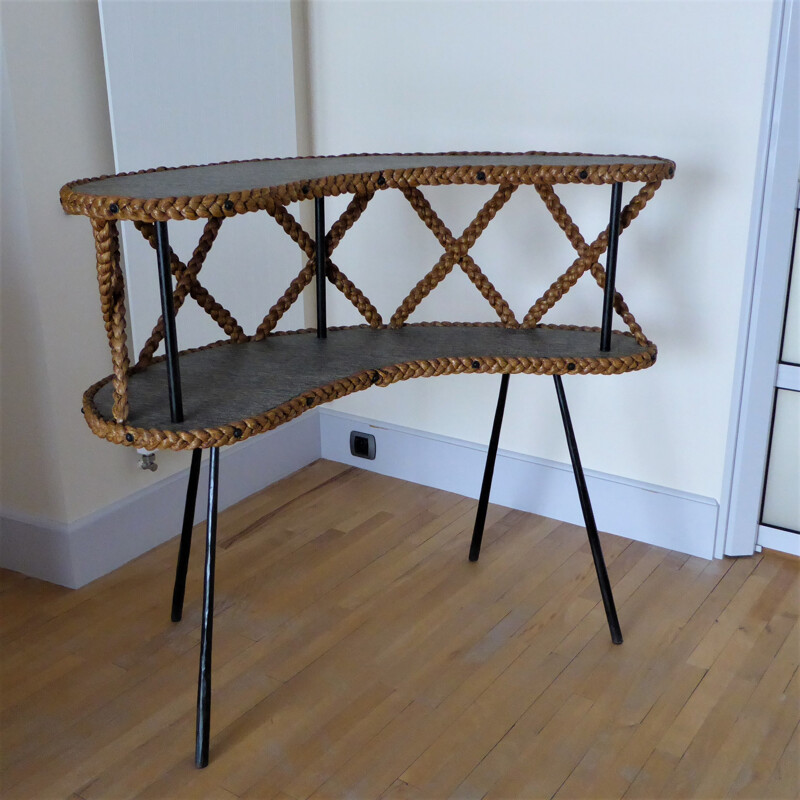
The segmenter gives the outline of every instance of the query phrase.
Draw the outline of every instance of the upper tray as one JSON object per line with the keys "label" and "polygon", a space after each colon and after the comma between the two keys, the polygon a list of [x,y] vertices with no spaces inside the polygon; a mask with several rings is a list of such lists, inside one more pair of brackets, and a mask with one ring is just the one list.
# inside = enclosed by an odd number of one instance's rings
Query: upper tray
{"label": "upper tray", "polygon": [[232,216],[265,207],[270,200],[284,204],[308,198],[410,186],[458,184],[582,183],[597,184],[627,181],[642,182],[660,181],[674,177],[675,162],[657,157],[544,153],[486,153],[465,153],[356,155],[256,160],[152,170],[76,181],[61,188],[61,203],[66,212],[102,219],[163,220],[167,219]]}

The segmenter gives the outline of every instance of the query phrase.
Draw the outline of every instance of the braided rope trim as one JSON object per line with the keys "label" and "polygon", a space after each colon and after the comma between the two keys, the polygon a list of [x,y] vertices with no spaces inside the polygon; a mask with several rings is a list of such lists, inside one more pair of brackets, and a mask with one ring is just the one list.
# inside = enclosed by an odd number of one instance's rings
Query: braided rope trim
{"label": "braided rope trim", "polygon": [[[276,202],[283,205],[314,197],[335,196],[345,193],[365,194],[384,189],[413,187],[425,185],[474,184],[552,184],[578,183],[599,185],[617,182],[653,182],[671,179],[675,172],[675,163],[666,159],[625,155],[603,156],[614,160],[613,164],[593,165],[579,163],[589,154],[529,151],[525,153],[459,152],[431,154],[390,154],[395,155],[487,156],[487,164],[483,166],[427,167],[381,170],[376,172],[339,174],[267,187],[214,195],[155,198],[141,198],[90,195],[80,192],[80,185],[111,177],[190,169],[194,167],[159,168],[78,180],[64,185],[59,192],[64,212],[105,220],[121,219],[145,222],[234,216],[238,214],[273,208]],[[491,163],[492,157],[527,156],[566,156],[575,158],[576,164],[567,166],[541,165],[516,166],[508,165],[496,166]],[[634,158],[655,158],[657,163],[636,164],[625,161]],[[252,159],[225,164],[287,160],[283,159]],[[350,154],[350,158],[381,154]]]}
{"label": "braided rope trim", "polygon": [[[169,252],[171,270],[176,280],[176,287],[173,293],[173,308],[176,316],[188,294],[196,301],[201,309],[216,322],[233,341],[246,341],[247,337],[237,321],[228,310],[218,303],[199,281],[198,275],[213,244],[224,219],[213,218],[206,222],[203,232],[188,264],[183,264],[170,245]],[[151,363],[154,355],[165,335],[163,314],[157,322],[139,355],[137,366],[146,366]],[[135,222],[135,226],[152,248],[158,250],[154,225],[149,223]]]}
{"label": "braided rope trim", "polygon": [[413,287],[392,316],[390,323],[392,327],[399,328],[425,297],[429,295],[452,270],[457,262],[476,287],[489,302],[507,326],[518,327],[518,323],[506,301],[480,269],[468,252],[498,213],[516,191],[517,186],[504,183],[482,207],[457,240],[419,190],[411,188],[402,191],[420,218],[446,250],[431,270]]}
{"label": "braided rope trim", "polygon": [[[324,403],[375,386],[387,386],[397,382],[414,378],[473,373],[558,375],[565,374],[593,374],[610,375],[646,369],[656,363],[657,347],[650,341],[640,353],[627,356],[609,356],[574,358],[529,357],[447,357],[398,363],[376,369],[368,369],[304,393],[260,415],[214,428],[180,430],[146,429],[112,421],[102,416],[94,403],[94,397],[101,388],[114,378],[112,374],[93,385],[84,393],[82,411],[91,430],[98,436],[114,443],[151,450],[161,449],[182,450],[223,446],[236,443],[277,427]],[[418,323],[417,326],[436,326],[505,327],[499,323]],[[599,327],[565,325],[542,325],[538,328],[600,332]],[[185,354],[230,344],[229,340],[223,340],[206,346],[181,352]],[[313,328],[270,334],[276,336],[311,332]],[[329,330],[342,330],[371,327],[366,325],[336,327]],[[629,332],[615,332],[616,335],[632,336]],[[131,370],[132,374],[142,370],[136,367]],[[161,356],[152,363],[164,360]]]}
{"label": "braided rope trim", "polygon": [[127,418],[129,410],[127,394],[128,378],[130,363],[127,345],[124,281],[120,263],[119,238],[117,223],[92,219],[91,223],[94,231],[97,273],[101,302],[101,309],[109,343],[111,349],[114,387],[113,416],[120,423],[124,423]]}

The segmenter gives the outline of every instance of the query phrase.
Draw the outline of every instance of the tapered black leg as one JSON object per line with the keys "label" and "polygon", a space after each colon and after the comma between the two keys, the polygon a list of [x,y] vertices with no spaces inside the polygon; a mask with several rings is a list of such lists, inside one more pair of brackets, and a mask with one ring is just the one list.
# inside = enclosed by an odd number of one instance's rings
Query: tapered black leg
{"label": "tapered black leg", "polygon": [[173,622],[181,621],[185,591],[186,578],[189,560],[196,499],[198,486],[202,450],[196,448],[192,453],[192,458],[190,470],[178,556],[173,594],[171,618]]}
{"label": "tapered black leg", "polygon": [[326,284],[327,249],[326,242],[324,203],[324,198],[315,198],[315,219],[316,253],[315,257],[316,271],[317,317],[317,338],[327,338]]}
{"label": "tapered black leg", "polygon": [[204,573],[204,592],[202,618],[201,645],[198,690],[195,763],[199,769],[207,766],[209,758],[209,747],[211,692],[211,667],[214,594],[214,577],[218,498],[219,464],[219,447],[210,450],[206,549]]}
{"label": "tapered black leg", "polygon": [[174,305],[168,234],[166,221],[157,221],[155,225],[160,296],[164,329],[164,342],[167,366],[167,379],[171,418],[171,422],[178,423],[184,421],[181,382]]}
{"label": "tapered black leg", "polygon": [[621,644],[623,640],[600,542],[572,425],[561,378],[558,374],[554,376],[557,395],[569,451],[589,541],[612,640],[616,644]]}
{"label": "tapered black leg", "polygon": [[469,560],[474,563],[479,558],[494,470],[506,399],[509,380],[509,374],[502,374],[501,383],[486,461],[484,475],[478,505],[469,554]]}
{"label": "tapered black leg", "polygon": [[621,212],[622,182],[613,183],[610,217],[608,245],[606,263],[606,281],[605,285],[601,331],[601,341],[600,350],[606,352],[610,351],[611,341],[612,319],[614,307],[616,269]]}

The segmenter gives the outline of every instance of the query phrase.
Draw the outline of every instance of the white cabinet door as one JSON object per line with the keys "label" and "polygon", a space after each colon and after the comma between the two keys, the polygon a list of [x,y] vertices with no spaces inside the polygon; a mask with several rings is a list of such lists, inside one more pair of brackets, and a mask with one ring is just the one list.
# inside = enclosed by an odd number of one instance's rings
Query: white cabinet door
{"label": "white cabinet door", "polygon": [[[122,172],[151,168],[233,160],[297,155],[291,0],[181,2],[177,0],[99,0],[116,170]],[[266,214],[250,214],[225,220],[200,275],[200,282],[235,318],[251,334],[305,262],[299,249]],[[122,223],[123,254],[135,355],[146,339],[160,313],[155,253],[130,223]],[[188,298],[177,318],[179,347],[188,348],[225,338],[225,333]],[[203,230],[204,221],[182,221],[169,224],[170,245],[186,263]],[[296,303],[278,326],[304,327],[302,303]]]}
{"label": "white cabinet door", "polygon": [[800,233],[796,221],[792,267],[786,309],[780,363],[778,368],[770,443],[758,539],[759,545],[800,553]]}
{"label": "white cabinet door", "polygon": [[800,288],[800,268],[794,269],[795,278],[786,316],[797,214],[800,173],[800,3],[787,0],[776,3],[762,134],[763,150],[756,191],[741,328],[742,346],[737,371],[741,376],[741,394],[735,397],[731,429],[733,442],[729,452],[716,555],[749,555],[759,545],[800,555],[800,536],[790,531],[796,529],[800,488],[798,476],[798,367],[792,365],[797,352],[797,295]]}

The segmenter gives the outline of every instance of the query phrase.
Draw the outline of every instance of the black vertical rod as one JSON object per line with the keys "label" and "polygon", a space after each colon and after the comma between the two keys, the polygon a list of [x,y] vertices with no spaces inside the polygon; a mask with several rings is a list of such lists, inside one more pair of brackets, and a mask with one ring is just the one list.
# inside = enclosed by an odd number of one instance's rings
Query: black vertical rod
{"label": "black vertical rod", "polygon": [[611,588],[599,539],[595,520],[582,467],[560,374],[554,376],[557,395],[571,460],[588,537],[613,644],[621,644],[623,640]]}
{"label": "black vertical rod", "polygon": [[509,374],[502,374],[501,383],[485,466],[484,474],[469,553],[470,562],[476,562],[479,558],[492,482],[504,412],[509,380]]}
{"label": "black vertical rod", "polygon": [[606,263],[606,281],[604,295],[600,350],[606,352],[610,350],[611,340],[612,319],[614,308],[615,286],[616,267],[620,226],[622,191],[622,182],[613,183],[609,227],[609,236]]}
{"label": "black vertical rod", "polygon": [[175,319],[169,242],[166,222],[160,221],[155,223],[160,295],[165,335],[164,339],[166,353],[168,385],[171,418],[172,422],[183,422],[183,413],[181,384],[178,360],[177,337]]}
{"label": "black vertical rod", "polygon": [[316,277],[317,315],[317,338],[327,338],[326,299],[326,270],[327,252],[324,207],[324,198],[315,198]]}
{"label": "black vertical rod", "polygon": [[171,617],[173,622],[181,621],[185,592],[186,579],[190,554],[192,534],[202,451],[198,448],[193,450],[186,497],[173,594]]}
{"label": "black vertical rod", "polygon": [[206,548],[204,571],[204,591],[202,617],[201,644],[198,689],[195,762],[198,769],[207,766],[209,758],[210,712],[211,708],[211,669],[214,593],[215,550],[216,544],[219,471],[219,447],[213,447],[210,452]]}

